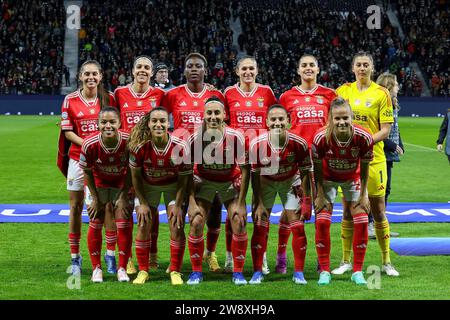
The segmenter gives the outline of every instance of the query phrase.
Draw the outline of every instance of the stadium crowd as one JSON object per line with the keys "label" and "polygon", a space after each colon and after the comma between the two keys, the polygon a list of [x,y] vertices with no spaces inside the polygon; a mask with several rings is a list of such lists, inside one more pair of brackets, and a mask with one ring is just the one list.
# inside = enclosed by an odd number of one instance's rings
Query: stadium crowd
{"label": "stadium crowd", "polygon": [[[237,81],[233,70],[238,52],[232,48],[233,34],[229,24],[230,17],[235,18],[239,15],[243,31],[238,40],[240,49],[257,58],[262,76],[257,77],[259,82],[271,85],[277,96],[292,86],[297,79],[295,64],[299,53],[311,53],[317,55],[321,64],[320,83],[334,88],[351,79],[350,53],[362,49],[374,53],[376,73],[387,71],[396,75],[400,86],[399,96],[421,96],[422,84],[409,63],[415,62],[419,64],[433,96],[449,96],[450,72],[446,58],[448,54],[448,29],[441,26],[448,25],[448,4],[444,1],[400,1],[390,4],[399,19],[405,35],[401,41],[398,30],[391,25],[387,16],[383,13],[381,30],[368,30],[365,26],[367,1],[350,1],[343,6],[331,1],[280,0],[276,2],[263,0],[232,1],[230,10],[228,2],[203,0],[192,3],[188,1],[172,2],[165,0],[136,0],[125,3],[116,0],[103,3],[97,1],[85,2],[81,10],[81,28],[79,32],[79,64],[88,59],[98,60],[105,70],[106,88],[110,90],[131,82],[130,65],[137,52],[151,56],[157,62],[163,62],[170,67],[170,77],[175,85],[183,82],[183,62],[186,52],[196,51],[204,53],[208,60],[208,74],[206,80],[221,90]],[[0,59],[1,63],[0,94],[59,94],[60,87],[69,84],[69,78],[63,84],[63,77],[68,71],[63,64],[64,8],[62,1],[50,0],[41,4],[37,1],[2,1],[0,28]],[[151,13],[153,19],[146,19]]]}
{"label": "stadium crowd", "polygon": [[0,94],[59,94],[62,80],[63,68],[65,12],[62,1],[52,0],[43,2],[35,0],[31,1],[2,1],[1,9],[0,30]]}

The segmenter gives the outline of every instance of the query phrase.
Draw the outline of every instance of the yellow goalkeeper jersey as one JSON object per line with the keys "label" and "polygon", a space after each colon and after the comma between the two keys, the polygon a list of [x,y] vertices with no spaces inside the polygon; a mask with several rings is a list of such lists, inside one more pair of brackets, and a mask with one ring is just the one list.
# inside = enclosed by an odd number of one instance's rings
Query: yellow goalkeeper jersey
{"label": "yellow goalkeeper jersey", "polygon": [[[381,130],[381,123],[393,123],[393,107],[389,91],[383,87],[372,81],[368,89],[362,92],[358,90],[356,82],[343,84],[336,91],[337,95],[348,101],[354,113],[354,123],[361,125],[369,131],[372,135]],[[384,150],[384,144],[382,140],[374,145],[374,158],[372,163],[377,163],[386,161]]]}

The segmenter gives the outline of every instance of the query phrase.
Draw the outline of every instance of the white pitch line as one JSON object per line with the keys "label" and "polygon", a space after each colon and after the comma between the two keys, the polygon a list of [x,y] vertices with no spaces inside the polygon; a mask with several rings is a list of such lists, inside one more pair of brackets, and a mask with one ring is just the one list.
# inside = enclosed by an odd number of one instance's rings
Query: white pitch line
{"label": "white pitch line", "polygon": [[412,146],[415,147],[430,151],[434,151],[437,152],[437,149],[435,149],[419,145],[403,142],[404,145]]}

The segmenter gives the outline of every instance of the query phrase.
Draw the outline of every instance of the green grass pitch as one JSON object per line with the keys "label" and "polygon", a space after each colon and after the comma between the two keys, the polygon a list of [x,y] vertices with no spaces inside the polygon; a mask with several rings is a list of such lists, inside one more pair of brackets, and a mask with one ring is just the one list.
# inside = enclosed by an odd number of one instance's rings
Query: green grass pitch
{"label": "green grass pitch", "polygon": [[[392,252],[392,260],[402,275],[398,278],[392,278],[382,275],[379,290],[358,287],[349,281],[350,275],[334,276],[330,287],[317,286],[316,257],[314,246],[314,227],[309,223],[306,228],[309,243],[305,271],[308,286],[295,286],[290,279],[293,265],[291,248],[288,249],[289,263],[287,275],[274,274],[278,226],[271,225],[268,251],[269,265],[272,271],[261,286],[236,287],[232,284],[230,275],[205,273],[205,280],[199,287],[172,287],[168,276],[164,271],[168,264],[169,250],[169,238],[167,225],[161,224],[159,242],[160,270],[151,273],[151,280],[143,286],[136,287],[128,283],[117,283],[115,276],[105,274],[104,284],[94,284],[90,282],[90,263],[86,244],[87,224],[83,225],[82,243],[83,271],[79,289],[68,289],[67,282],[70,275],[65,273],[70,261],[69,257],[66,224],[22,224],[2,223],[0,227],[0,264],[2,268],[0,275],[0,299],[50,299],[77,300],[106,299],[160,299],[164,300],[205,299],[273,299],[296,300],[333,299],[400,299],[450,299],[450,276],[447,271],[450,264],[450,256],[414,257],[401,257]],[[56,166],[57,141],[59,132],[56,124],[58,116],[0,116],[0,160],[2,171],[0,178],[0,203],[68,203],[65,181]],[[435,151],[436,141],[441,118],[416,118],[402,117],[399,121],[402,138],[405,144],[406,152],[401,162],[394,165],[391,202],[446,202],[450,200],[450,184],[448,162],[444,154]],[[430,223],[392,224],[391,229],[400,232],[402,237],[449,237],[448,224]],[[339,224],[332,224],[332,267],[337,266],[341,256],[339,233]],[[380,253],[377,243],[371,239],[364,266],[380,265]],[[223,229],[217,247],[220,265],[223,265],[225,249]],[[186,249],[183,271],[185,281],[191,269]],[[251,276],[251,257],[249,249],[244,271],[247,278]],[[248,227],[250,236],[253,230],[251,223]]]}

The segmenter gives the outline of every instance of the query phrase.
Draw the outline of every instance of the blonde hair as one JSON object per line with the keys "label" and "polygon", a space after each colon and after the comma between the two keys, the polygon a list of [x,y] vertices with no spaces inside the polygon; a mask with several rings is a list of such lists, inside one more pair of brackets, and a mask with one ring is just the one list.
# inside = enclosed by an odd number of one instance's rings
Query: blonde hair
{"label": "blonde hair", "polygon": [[393,95],[393,90],[397,81],[397,79],[396,75],[386,72],[384,73],[379,75],[379,76],[376,81],[376,83],[385,88],[389,91],[392,99],[393,105],[395,108],[399,109],[398,101],[396,96],[395,98]]}
{"label": "blonde hair", "polygon": [[331,103],[329,111],[325,134],[326,140],[328,144],[330,143],[332,135],[334,130],[333,115],[333,111],[337,108],[342,107],[346,107],[349,109],[351,118],[353,116],[353,112],[350,105],[346,100],[341,97],[336,97]]}

